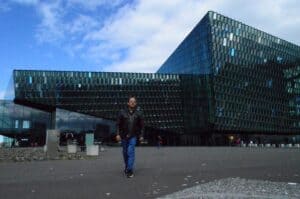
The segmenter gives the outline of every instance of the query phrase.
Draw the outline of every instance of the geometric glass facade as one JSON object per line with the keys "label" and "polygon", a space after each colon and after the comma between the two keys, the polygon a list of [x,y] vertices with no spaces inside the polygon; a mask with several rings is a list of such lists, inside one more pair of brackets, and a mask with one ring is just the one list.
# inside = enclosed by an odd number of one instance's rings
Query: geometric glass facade
{"label": "geometric glass facade", "polygon": [[196,26],[186,38],[182,42],[167,60],[159,69],[156,73],[187,74],[211,74],[212,70],[211,65],[211,59],[212,55],[211,48],[211,35],[210,30],[211,32],[210,24],[209,15],[205,15],[205,16]]}
{"label": "geometric glass facade", "polygon": [[[172,145],[181,144],[216,144],[216,140],[229,134],[240,135],[274,135],[278,137],[287,135],[295,136],[300,134],[300,47],[298,46],[215,12],[209,11],[155,73],[90,72],[62,71],[14,70],[13,79],[14,102],[21,105],[28,106],[46,112],[51,121],[47,128],[58,128],[68,126],[68,122],[63,122],[61,114],[65,112],[75,116],[74,129],[87,130],[88,126],[79,127],[76,121],[89,120],[94,127],[103,125],[113,126],[111,121],[115,121],[119,110],[125,106],[129,95],[133,94],[137,97],[138,103],[144,113],[146,135],[149,139],[158,133],[162,134],[167,143]],[[32,127],[30,122],[14,124],[26,129]],[[115,133],[112,126],[110,132]]]}
{"label": "geometric glass facade", "polygon": [[[107,72],[88,72],[66,71],[45,71],[23,70],[14,70],[14,76],[15,102],[25,105],[47,110],[54,113],[56,108],[93,116],[108,120],[115,120],[119,110],[126,106],[129,94],[133,94],[137,97],[139,106],[143,109],[146,129],[146,133],[151,137],[156,131],[174,132],[178,134],[183,134],[186,132],[193,133],[200,129],[208,131],[208,93],[207,82],[210,78],[206,76],[192,75],[161,74],[153,73],[129,73]],[[172,142],[176,142],[174,137]]]}
{"label": "geometric glass facade", "polygon": [[253,131],[269,133],[286,133],[299,132],[300,126],[295,126],[296,119],[290,116],[289,99],[294,97],[287,92],[287,81],[284,75],[285,68],[295,68],[300,57],[300,47],[256,29],[239,22],[210,11],[208,15],[210,16],[212,44],[212,69],[214,73],[213,80],[214,84],[213,88],[214,92],[216,117],[215,118],[216,129],[224,130]]}
{"label": "geometric glass facade", "polygon": [[[184,74],[189,73],[206,74],[209,70],[211,77],[210,93],[212,97],[211,106],[214,117],[210,117],[210,122],[213,123],[213,128],[215,132],[230,133],[253,133],[276,134],[300,133],[300,113],[300,99],[296,90],[300,87],[299,80],[291,77],[296,77],[297,72],[300,68],[300,47],[291,43],[273,36],[242,23],[219,14],[215,12],[208,12],[207,14],[171,55],[157,72],[159,73],[172,72],[176,74]],[[191,71],[184,68],[190,66]],[[295,75],[288,76],[288,72]],[[199,58],[194,58],[195,54]]]}

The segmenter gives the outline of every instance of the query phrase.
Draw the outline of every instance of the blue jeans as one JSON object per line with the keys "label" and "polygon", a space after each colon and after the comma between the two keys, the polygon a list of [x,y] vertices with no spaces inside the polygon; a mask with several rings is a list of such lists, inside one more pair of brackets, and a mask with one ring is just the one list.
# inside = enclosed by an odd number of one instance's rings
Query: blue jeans
{"label": "blue jeans", "polygon": [[128,139],[122,139],[123,156],[125,165],[125,169],[129,170],[133,170],[133,168],[135,157],[135,153],[136,137],[132,137]]}

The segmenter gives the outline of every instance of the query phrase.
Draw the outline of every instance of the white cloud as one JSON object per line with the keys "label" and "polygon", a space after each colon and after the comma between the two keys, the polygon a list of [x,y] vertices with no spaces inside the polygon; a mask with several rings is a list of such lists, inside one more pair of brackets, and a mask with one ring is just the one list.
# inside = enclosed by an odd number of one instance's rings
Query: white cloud
{"label": "white cloud", "polygon": [[227,16],[238,20],[242,22],[264,31],[268,33],[299,45],[300,43],[300,38],[294,34],[300,31],[300,15],[299,17],[300,2],[296,0],[291,0],[287,1],[283,0],[274,0],[252,1],[246,2],[242,0],[236,0],[229,3],[223,3],[223,5],[218,8],[218,11]]}
{"label": "white cloud", "polygon": [[39,42],[53,42],[60,41],[64,39],[64,32],[63,28],[64,26],[62,22],[63,12],[63,7],[61,7],[61,2],[59,1],[54,1],[56,2],[48,3],[40,3],[37,5],[37,9],[42,19],[41,24],[38,26],[36,36]]}
{"label": "white cloud", "polygon": [[[154,72],[175,48],[178,44],[204,15],[207,11],[208,7],[197,1],[183,1],[177,0],[167,1],[154,0],[150,1],[143,1],[134,6],[126,6],[120,9],[118,13],[106,22],[105,26],[96,31],[89,33],[84,40],[103,41],[97,45],[102,46],[104,41],[106,45],[112,47],[105,49],[112,52],[111,54],[118,57],[116,54],[122,54],[122,50],[126,50],[127,56],[122,60],[118,60],[111,65],[107,67],[103,70],[110,71],[149,72]],[[193,10],[197,10],[197,12],[190,12]],[[98,53],[102,54],[100,50]]]}
{"label": "white cloud", "polygon": [[[115,0],[111,1],[107,0],[72,0],[68,1],[60,0],[49,1],[19,0],[14,0],[21,2],[32,2],[31,5],[35,5],[41,17],[41,23],[37,30],[37,37],[38,41],[43,42],[57,43],[65,49],[71,56],[84,58],[91,63],[98,65],[107,64],[104,68],[105,71],[155,72],[185,37],[209,10],[213,10],[232,18],[294,43],[300,44],[299,31],[300,33],[300,16],[298,12],[300,9],[300,2],[297,0],[255,0],[251,1],[237,0],[188,0],[137,0],[130,4],[125,4],[123,0]],[[118,7],[105,17],[98,15],[104,7],[108,8]],[[74,9],[78,12],[73,13]]]}
{"label": "white cloud", "polygon": [[89,16],[84,15],[80,14],[79,14],[76,19],[77,20],[73,20],[69,25],[68,23],[66,29],[67,29],[69,33],[73,34],[78,33],[86,33],[87,30],[90,30],[99,26],[99,22],[97,22],[97,20]]}
{"label": "white cloud", "polygon": [[[126,6],[121,9],[110,19],[106,21],[105,26],[96,31],[91,32],[86,35],[85,40],[102,41],[98,44],[99,52],[95,50],[93,58],[107,56],[101,52],[108,51],[112,56],[113,63],[103,70],[110,71],[149,72],[155,72],[159,67],[205,14],[209,10],[214,10],[232,18],[236,19],[279,37],[299,44],[300,40],[297,35],[300,31],[300,19],[298,12],[300,5],[297,1],[285,1],[281,0],[273,1],[269,0],[248,2],[241,0],[224,1],[226,0],[212,1],[205,0],[201,1],[193,0],[188,1],[182,0],[163,1],[159,0],[154,0],[150,1],[139,1],[134,7],[130,6]],[[121,57],[124,49],[126,50],[126,57],[115,61],[115,57]],[[272,4],[272,9],[265,9],[271,6]],[[94,45],[92,49],[98,49]],[[108,45],[108,48],[103,47]]]}
{"label": "white cloud", "polygon": [[[60,0],[52,0],[48,1],[36,0],[11,0],[12,3],[24,5],[31,6],[35,7],[39,15],[40,15],[41,23],[37,26],[36,35],[38,42],[43,43],[53,43],[58,44],[67,43],[69,42],[64,40],[78,39],[79,36],[74,34],[82,34],[90,31],[92,27],[99,26],[99,20],[94,15],[88,16],[84,11],[84,9],[91,10],[95,11],[97,8],[106,6],[107,7],[115,7],[121,5],[124,0]],[[0,9],[6,5],[7,4],[0,4]]]}
{"label": "white cloud", "polygon": [[83,4],[95,8],[101,5],[103,6],[108,4],[112,6],[117,4],[118,1],[111,1],[109,4],[109,1],[85,1],[90,3],[84,4],[84,1],[76,0],[70,1],[58,0],[54,0],[49,2],[41,1],[36,4],[35,7],[41,18],[41,23],[37,26],[36,37],[39,43],[50,43],[55,45],[66,50],[69,55],[73,56],[77,53],[84,50],[87,51],[89,46],[87,43],[82,43],[83,37],[88,33],[101,26],[102,19],[93,14],[97,11],[85,13],[82,9],[76,8],[80,11],[73,12],[74,6],[78,4]]}

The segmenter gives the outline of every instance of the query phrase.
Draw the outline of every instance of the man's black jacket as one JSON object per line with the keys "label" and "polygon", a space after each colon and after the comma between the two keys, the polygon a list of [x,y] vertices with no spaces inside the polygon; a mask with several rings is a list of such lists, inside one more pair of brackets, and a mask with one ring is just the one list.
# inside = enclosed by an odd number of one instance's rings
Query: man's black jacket
{"label": "man's black jacket", "polygon": [[[138,136],[144,137],[144,122],[143,113],[140,107],[135,108],[131,114],[128,107],[127,108],[120,110],[120,111],[117,118],[116,127],[117,131],[117,135],[120,135],[122,139],[125,139],[129,137]],[[131,120],[130,121],[130,116],[133,119]]]}

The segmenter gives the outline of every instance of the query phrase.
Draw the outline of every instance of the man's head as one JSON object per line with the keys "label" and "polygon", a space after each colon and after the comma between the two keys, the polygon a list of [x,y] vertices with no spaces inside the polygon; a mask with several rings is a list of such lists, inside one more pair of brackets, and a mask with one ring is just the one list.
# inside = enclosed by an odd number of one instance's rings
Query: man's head
{"label": "man's head", "polygon": [[137,103],[136,98],[135,96],[129,96],[128,100],[128,104],[127,102],[129,108],[133,108],[132,109],[136,107]]}

